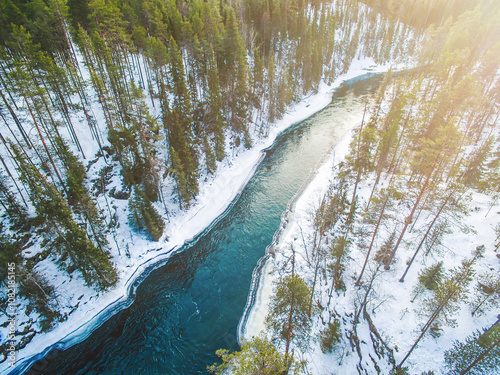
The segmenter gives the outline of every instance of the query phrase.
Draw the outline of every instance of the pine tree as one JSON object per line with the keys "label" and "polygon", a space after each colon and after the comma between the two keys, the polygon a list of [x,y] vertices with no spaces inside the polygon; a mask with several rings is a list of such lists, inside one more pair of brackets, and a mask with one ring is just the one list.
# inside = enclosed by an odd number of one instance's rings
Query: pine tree
{"label": "pine tree", "polygon": [[72,213],[67,203],[58,189],[45,178],[35,166],[26,160],[17,147],[12,146],[14,152],[19,163],[19,171],[21,175],[21,180],[29,187],[31,200],[34,207],[43,224],[45,231],[45,241],[44,246],[57,255],[56,262],[70,273],[76,268],[81,272],[86,284],[94,285],[100,290],[114,285],[117,280],[117,273],[109,258],[107,251],[96,247],[88,238],[85,231],[74,221]]}
{"label": "pine tree", "polygon": [[327,327],[320,333],[320,347],[322,352],[326,354],[326,353],[330,353],[333,351],[334,345],[340,342],[342,335],[340,331],[340,323],[338,319],[335,319],[333,323],[328,323]]}
{"label": "pine tree", "polygon": [[217,161],[222,161],[225,156],[225,148],[224,123],[222,115],[222,97],[220,88],[218,72],[215,59],[212,51],[209,51],[210,60],[207,64],[209,68],[208,75],[208,95],[207,102],[208,110],[205,116],[205,120],[207,124],[207,132],[213,136],[213,139],[215,155]]}
{"label": "pine tree", "polygon": [[[54,147],[54,137],[60,135],[50,107],[48,103],[47,91],[39,82],[43,82],[43,78],[44,72],[38,70],[38,66],[47,58],[45,54],[39,50],[39,46],[34,44],[30,34],[22,27],[17,27],[13,26],[13,44],[11,47],[16,53],[13,63],[13,69],[9,74],[15,81],[17,93],[22,97],[39,136],[48,159],[52,167],[52,173],[55,174],[63,189],[65,189],[63,181],[58,169],[53,159],[53,153],[49,146]],[[51,128],[47,126],[46,122],[50,122]]]}
{"label": "pine tree", "polygon": [[191,128],[192,112],[192,104],[190,94],[186,83],[185,70],[181,52],[176,42],[172,36],[169,41],[170,71],[173,83],[173,92],[175,96],[175,103],[174,105],[178,111],[181,118],[182,125],[187,129]]}
{"label": "pine tree", "polygon": [[168,136],[170,148],[171,168],[177,183],[177,188],[180,204],[189,206],[192,197],[196,196],[198,192],[197,170],[198,166],[198,158],[194,144],[194,137],[192,105],[188,89],[186,85],[184,69],[181,53],[172,36],[169,43],[170,61],[170,71],[173,80],[174,106],[166,116],[166,122],[164,123]]}
{"label": "pine tree", "polygon": [[464,185],[481,189],[484,185],[482,179],[486,174],[486,165],[485,165],[490,153],[492,142],[492,138],[489,138],[486,142],[473,152],[467,164],[467,168],[463,174],[463,181]]}
{"label": "pine tree", "polygon": [[222,375],[229,367],[233,375],[267,375],[302,374],[304,364],[288,359],[276,349],[274,345],[266,339],[255,337],[243,343],[241,350],[230,354],[227,350],[221,349],[216,352],[217,356],[221,357],[223,363],[219,365],[212,365],[207,368],[209,372],[219,375]]}
{"label": "pine tree", "polygon": [[276,293],[271,300],[269,314],[265,322],[275,338],[285,344],[285,361],[289,361],[290,350],[290,346],[292,342],[300,348],[308,347],[309,333],[311,325],[310,318],[308,314],[309,296],[311,292],[306,284],[301,277],[292,274],[285,277],[276,284]]}
{"label": "pine tree", "polygon": [[188,142],[187,135],[180,123],[178,114],[175,108],[170,113],[169,120],[170,142],[171,146],[169,151],[170,157],[170,164],[169,169],[173,176],[176,182],[180,206],[189,206],[191,199],[198,194],[197,169],[197,161],[193,150]]}
{"label": "pine tree", "polygon": [[483,314],[486,307],[497,307],[500,303],[500,277],[497,275],[488,272],[483,274],[479,275],[478,280],[476,287],[476,293],[473,300],[469,303],[472,309],[471,315],[474,316],[476,313]]}
{"label": "pine tree", "polygon": [[443,275],[443,263],[444,262],[440,261],[429,267],[423,269],[419,274],[418,281],[418,285],[416,286],[413,299],[410,301],[412,302],[416,299],[418,295],[427,289],[432,291],[437,289],[437,288],[441,282]]}
{"label": "pine tree", "polygon": [[385,263],[388,256],[390,250],[394,243],[395,236],[395,232],[392,232],[390,236],[386,239],[382,245],[377,251],[374,257],[374,266],[368,278],[368,282],[365,282],[362,287],[365,291],[363,297],[360,297],[359,307],[355,310],[353,322],[355,326],[359,323],[359,318],[362,312],[366,310],[367,305],[370,300],[370,295],[373,294],[375,281],[380,274],[381,267]]}
{"label": "pine tree", "polygon": [[[60,318],[60,314],[56,310],[54,304],[55,297],[54,289],[44,278],[43,276],[33,271],[32,266],[27,266],[29,263],[24,260],[21,252],[25,239],[17,240],[8,235],[4,234],[4,230],[3,225],[0,225],[0,261],[2,265],[0,268],[0,282],[7,283],[8,273],[8,265],[13,265],[15,268],[17,295],[25,298],[30,301],[30,305],[40,314],[39,324],[42,330],[50,328],[53,324],[56,318]],[[9,316],[13,313],[9,311]]]}
{"label": "pine tree", "polygon": [[248,103],[249,99],[248,94],[248,69],[246,59],[246,50],[238,28],[236,17],[232,8],[226,6],[225,10],[226,16],[226,31],[224,39],[224,50],[221,74],[223,87],[227,87],[227,96],[228,108],[230,112],[229,119],[229,125],[235,133],[244,137],[244,144],[246,148],[251,148],[251,139],[248,130]]}
{"label": "pine tree", "polygon": [[425,304],[425,310],[429,311],[430,316],[424,325],[421,329],[421,333],[405,356],[398,365],[400,368],[413,351],[427,331],[435,324],[437,319],[443,317],[447,322],[452,322],[451,316],[458,308],[458,304],[466,298],[467,294],[467,287],[472,278],[474,271],[472,267],[478,256],[480,256],[481,250],[478,248],[473,259],[463,261],[462,266],[457,269],[453,270],[450,274],[436,289],[433,297],[427,300]]}
{"label": "pine tree", "polygon": [[255,109],[261,109],[262,105],[262,100],[264,93],[264,62],[259,53],[259,49],[254,49],[254,60],[252,72],[252,99],[251,101]]}
{"label": "pine tree", "polygon": [[[268,118],[269,122],[273,122],[278,118],[277,111],[277,106],[275,92],[276,67],[273,55],[271,56],[268,63],[267,82],[268,89],[267,92],[267,96],[269,104],[268,113]],[[268,131],[263,134],[267,136]]]}
{"label": "pine tree", "polygon": [[145,193],[138,186],[134,186],[134,192],[133,196],[129,201],[129,223],[131,227],[139,231],[141,230],[145,230],[151,240],[157,241],[161,238],[164,228],[164,223],[162,219],[158,214]]}
{"label": "pine tree", "polygon": [[[375,240],[378,233],[379,228],[383,220],[386,220],[390,218],[389,214],[385,211],[394,203],[390,202],[399,195],[395,189],[388,187],[389,188],[380,190],[380,198],[376,197],[371,198],[375,203],[375,207],[372,206],[372,210],[376,212],[380,211],[376,222],[368,248],[363,266],[356,282],[356,285],[361,285],[362,278],[365,270],[368,263],[369,257],[375,243]],[[369,212],[367,212],[365,216],[369,216]]]}
{"label": "pine tree", "polygon": [[[392,167],[390,160],[394,160],[396,157],[398,147],[409,119],[410,111],[403,123],[402,119],[404,112],[404,107],[406,104],[407,100],[403,92],[400,92],[398,86],[393,89],[399,91],[394,95],[389,112],[386,116],[382,125],[378,131],[379,141],[374,162],[376,173],[376,180],[373,188],[372,195],[380,179],[382,172],[385,168]],[[378,120],[376,116],[372,120],[375,124]],[[397,133],[401,131],[401,135],[399,138]],[[391,153],[393,157],[391,159]]]}
{"label": "pine tree", "polygon": [[158,200],[159,192],[159,185],[158,166],[160,163],[156,155],[155,143],[160,139],[158,123],[151,115],[144,101],[144,95],[140,89],[132,82],[129,90],[131,93],[131,104],[132,112],[129,117],[131,123],[129,128],[135,137],[137,146],[134,150],[135,158],[135,163],[142,169],[141,176],[137,178],[143,187],[145,192],[150,200],[154,201]]}
{"label": "pine tree", "polygon": [[[436,223],[438,219],[450,200],[459,188],[456,187],[447,195],[439,209],[431,222],[428,227],[422,239],[416,249],[404,273],[399,281],[403,283],[405,277],[417,255],[422,246],[430,234],[433,227]],[[437,227],[440,228],[440,224],[438,222]],[[433,234],[437,234],[435,231]],[[455,202],[455,204],[459,202]]]}
{"label": "pine tree", "polygon": [[66,184],[68,194],[66,198],[68,203],[73,209],[75,213],[80,216],[82,221],[90,228],[88,234],[94,241],[97,247],[102,250],[106,250],[108,245],[104,223],[98,212],[95,202],[92,199],[85,185],[87,176],[85,169],[80,161],[73,154],[61,138],[57,138],[56,141],[59,156],[64,166],[66,174]]}
{"label": "pine tree", "polygon": [[320,207],[316,210],[314,220],[314,227],[323,235],[329,231],[333,232],[336,227],[336,225],[340,223],[343,216],[348,208],[349,202],[347,198],[348,182],[344,173],[340,170],[338,179],[336,179],[330,190],[322,200]]}
{"label": "pine tree", "polygon": [[0,174],[0,203],[9,217],[11,223],[13,224],[14,228],[18,228],[20,229],[27,225],[27,213],[26,208],[20,205],[12,192],[11,192],[6,180],[2,174]]}
{"label": "pine tree", "polygon": [[477,331],[467,337],[465,342],[455,341],[452,349],[445,352],[445,359],[446,367],[451,371],[447,374],[453,375],[476,374],[492,374],[498,371],[500,367],[500,343],[499,324],[497,323],[488,330]]}
{"label": "pine tree", "polygon": [[362,176],[372,169],[372,149],[375,143],[375,130],[371,125],[365,126],[364,122],[367,110],[367,105],[365,105],[362,122],[360,127],[357,132],[357,136],[355,137],[350,145],[350,153],[346,158],[348,168],[352,170],[356,177],[353,190],[353,194],[351,202],[355,201],[357,192],[357,188]]}

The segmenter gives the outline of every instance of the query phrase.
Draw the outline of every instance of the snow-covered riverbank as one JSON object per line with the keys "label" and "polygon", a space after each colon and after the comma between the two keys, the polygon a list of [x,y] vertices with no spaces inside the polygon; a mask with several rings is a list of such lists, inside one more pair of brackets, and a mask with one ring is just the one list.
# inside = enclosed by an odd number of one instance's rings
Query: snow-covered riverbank
{"label": "snow-covered riverbank", "polygon": [[[59,324],[51,331],[36,335],[26,347],[16,354],[16,366],[24,365],[37,357],[40,352],[48,352],[50,347],[56,343],[58,348],[66,348],[84,339],[107,318],[130,303],[129,297],[133,292],[137,280],[143,278],[145,271],[149,271],[162,261],[167,259],[185,243],[200,233],[224,212],[252,175],[262,156],[262,150],[272,145],[278,134],[291,125],[308,117],[328,105],[331,99],[331,91],[345,80],[370,72],[380,72],[388,70],[389,66],[377,66],[370,60],[356,60],[347,74],[341,76],[331,85],[322,84],[317,94],[311,95],[289,109],[284,117],[273,125],[267,138],[255,140],[253,148],[231,157],[219,165],[216,175],[200,182],[200,193],[192,207],[186,211],[170,212],[169,222],[166,229],[166,237],[169,241],[151,242],[132,232],[126,226],[122,226],[117,233],[117,238],[121,243],[126,242],[130,257],[114,257],[113,261],[118,269],[120,280],[113,289],[99,296],[78,279],[70,281],[62,280],[65,299],[76,301],[77,307],[68,316],[67,320]],[[7,360],[0,364],[0,372],[4,374],[12,370]],[[117,207],[118,211],[126,207]],[[46,263],[46,267],[51,268],[50,264]],[[58,280],[50,281],[57,284]]]}
{"label": "snow-covered riverbank", "polygon": [[[500,205],[485,194],[469,191],[472,199],[468,204],[469,213],[459,223],[455,222],[443,238],[440,248],[424,258],[421,253],[403,282],[398,282],[413,253],[412,245],[420,241],[422,233],[418,229],[408,233],[399,256],[389,271],[379,272],[368,267],[367,273],[372,273],[376,292],[370,295],[366,310],[370,317],[360,320],[353,332],[354,306],[359,306],[365,290],[354,285],[367,252],[355,243],[351,246],[344,273],[345,291],[332,292],[331,277],[324,275],[316,287],[315,301],[321,311],[314,317],[309,351],[297,355],[308,361],[308,372],[316,375],[331,374],[354,374],[361,364],[364,370],[386,374],[405,357],[419,335],[426,313],[422,306],[422,299],[426,296],[424,291],[415,302],[410,301],[414,296],[420,270],[442,261],[447,271],[460,268],[463,259],[470,259],[474,250],[485,244],[485,254],[473,265],[477,276],[499,269],[498,256],[495,252],[495,228],[499,223]],[[290,249],[293,244],[296,260],[295,271],[311,284],[313,277],[311,269],[307,264],[307,249],[313,249],[314,214],[331,185],[333,168],[347,155],[353,133],[348,133],[342,139],[308,185],[291,205],[279,237],[271,247],[275,256],[268,257],[257,280],[252,283],[258,289],[251,291],[255,299],[246,314],[239,332],[240,341],[265,333],[265,320],[273,290],[273,283],[283,276],[291,255]],[[444,352],[452,348],[455,340],[463,341],[475,331],[492,326],[495,322],[497,312],[491,308],[485,314],[473,316],[465,301],[459,301],[461,305],[454,313],[455,324],[442,324],[437,327],[435,334],[425,336],[405,363],[411,374],[420,374],[426,371],[433,371],[437,374],[445,373]],[[331,353],[322,353],[318,337],[332,317],[339,318],[343,338]],[[405,219],[405,208],[395,208],[388,224],[384,225],[382,238],[387,238]],[[372,176],[358,184],[359,207],[366,207],[374,181]],[[421,222],[431,222],[432,214],[424,209],[420,218]],[[353,127],[361,124],[361,117],[353,123]],[[352,346],[357,341],[359,356]],[[472,282],[468,288],[471,296],[474,288]],[[387,180],[382,179],[381,186],[387,186]],[[381,246],[382,240],[377,239],[376,247]],[[376,338],[375,329],[380,336]],[[325,249],[329,247],[326,240]]]}

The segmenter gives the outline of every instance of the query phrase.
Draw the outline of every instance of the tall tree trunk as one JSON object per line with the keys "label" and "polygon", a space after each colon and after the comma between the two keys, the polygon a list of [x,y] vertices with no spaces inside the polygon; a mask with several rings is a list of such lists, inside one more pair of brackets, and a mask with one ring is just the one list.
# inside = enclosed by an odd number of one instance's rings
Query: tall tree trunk
{"label": "tall tree trunk", "polygon": [[400,279],[399,278],[399,282],[404,282],[404,279],[411,266],[419,251],[431,230],[433,226],[439,217],[442,211],[448,202],[449,200],[456,191],[456,189],[454,189],[446,198],[445,200],[439,209],[433,220],[430,224],[424,236],[418,246],[404,273]]}
{"label": "tall tree trunk", "polygon": [[[0,74],[0,82],[1,82],[3,87],[6,89],[9,96],[17,111],[19,109],[13,98],[11,93],[3,78],[2,74]],[[12,88],[12,84],[11,82],[8,74],[3,65],[4,64],[0,64],[4,73],[5,76],[9,82]],[[5,102],[5,99],[4,100]]]}
{"label": "tall tree trunk", "polygon": [[[288,362],[289,348],[292,337],[293,321],[293,315],[295,306],[295,287],[292,288],[292,293],[290,307],[288,316],[287,327],[286,347],[285,350],[285,362]],[[294,282],[295,268],[295,252],[292,245],[291,250],[292,248],[292,282]]]}
{"label": "tall tree trunk", "polygon": [[385,266],[385,269],[388,270],[398,248],[408,226],[411,223],[414,212],[415,212],[427,186],[434,171],[436,161],[435,161],[425,181],[420,190],[416,201],[409,215],[405,220],[404,226],[396,243]]}
{"label": "tall tree trunk", "polygon": [[359,154],[360,144],[361,134],[363,130],[364,122],[367,109],[367,104],[365,104],[365,106],[362,121],[358,135],[357,145],[357,149],[356,162],[358,164],[357,173],[355,184],[354,186],[352,199],[353,205],[356,197],[357,189],[361,176],[362,172],[362,168],[358,165],[360,164],[359,158]]}
{"label": "tall tree trunk", "polygon": [[359,308],[355,313],[354,318],[354,325],[358,324],[360,315],[367,303],[368,298],[369,294],[372,289],[373,283],[380,269],[381,265],[382,264],[378,264],[370,280],[370,282],[367,289],[362,302]]}
{"label": "tall tree trunk", "polygon": [[[16,180],[10,171],[2,156],[0,154],[0,160],[5,169],[9,176],[12,180],[20,196],[26,207],[28,207],[28,205],[21,190],[18,185]],[[1,137],[4,144],[6,148],[7,146],[3,137],[2,138],[0,134],[0,138]]]}
{"label": "tall tree trunk", "polygon": [[[32,148],[32,145],[22,125],[15,112],[7,101],[1,89],[0,90],[0,96],[1,96],[4,103],[15,122],[28,148]],[[6,121],[6,125],[10,128],[7,122]]]}
{"label": "tall tree trunk", "polygon": [[388,192],[386,199],[385,199],[378,219],[372,236],[370,244],[362,269],[358,278],[355,284],[357,286],[361,285],[361,280],[367,264],[374,242],[375,239],[378,231],[379,226],[382,220],[383,215],[385,211],[386,206],[388,202],[390,194]]}
{"label": "tall tree trunk", "polygon": [[25,98],[24,98],[30,112],[36,128],[43,145],[51,164],[57,176],[62,188],[66,194],[67,196],[67,191],[64,183],[54,162],[50,152],[46,144],[35,117],[29,104],[25,96]]}

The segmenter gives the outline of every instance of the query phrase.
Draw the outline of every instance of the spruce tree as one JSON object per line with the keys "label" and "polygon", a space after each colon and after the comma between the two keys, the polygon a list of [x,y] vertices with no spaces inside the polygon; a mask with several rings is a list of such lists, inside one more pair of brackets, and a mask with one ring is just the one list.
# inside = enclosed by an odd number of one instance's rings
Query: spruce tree
{"label": "spruce tree", "polygon": [[75,213],[81,217],[81,221],[91,229],[87,233],[94,241],[98,248],[105,251],[108,245],[104,223],[98,212],[95,202],[90,195],[88,190],[85,185],[87,177],[85,169],[79,159],[75,157],[61,138],[57,138],[56,141],[59,156],[64,166],[66,174],[66,183],[68,195],[66,198],[68,203],[73,209]]}
{"label": "spruce tree", "polygon": [[208,93],[207,104],[208,110],[205,116],[205,120],[207,124],[207,132],[212,135],[213,139],[215,155],[217,161],[222,161],[225,156],[225,136],[224,134],[225,126],[222,114],[222,98],[217,67],[216,62],[213,56],[213,52],[209,51],[210,59],[208,63],[209,70],[208,73]]}

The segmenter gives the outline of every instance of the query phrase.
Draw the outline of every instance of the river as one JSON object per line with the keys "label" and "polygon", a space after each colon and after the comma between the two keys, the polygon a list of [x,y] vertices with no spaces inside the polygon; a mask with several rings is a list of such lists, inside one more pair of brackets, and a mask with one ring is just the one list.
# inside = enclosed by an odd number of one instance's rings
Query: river
{"label": "river", "polygon": [[137,287],[133,303],[107,320],[84,341],[45,359],[43,366],[33,366],[31,373],[56,375],[79,374],[206,374],[206,366],[216,362],[215,351],[220,348],[238,350],[236,334],[238,323],[244,310],[254,268],[279,227],[281,216],[293,196],[301,190],[339,139],[351,128],[359,124],[359,117],[369,96],[374,95],[382,76],[365,75],[348,81],[335,91],[331,105],[310,118],[293,126],[279,136],[244,189],[222,216],[193,241],[187,244],[160,267],[152,271]]}

